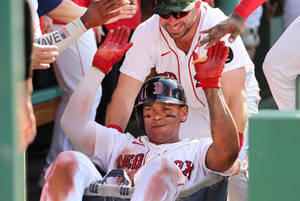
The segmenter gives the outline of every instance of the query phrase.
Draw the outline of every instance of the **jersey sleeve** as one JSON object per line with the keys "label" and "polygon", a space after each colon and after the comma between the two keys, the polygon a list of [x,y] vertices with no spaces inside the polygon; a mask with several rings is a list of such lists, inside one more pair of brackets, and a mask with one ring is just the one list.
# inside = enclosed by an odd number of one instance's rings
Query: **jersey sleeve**
{"label": "jersey sleeve", "polygon": [[208,149],[211,145],[213,141],[212,140],[211,138],[203,138],[199,140],[201,141],[200,142],[198,146],[197,152],[197,156],[198,162],[200,165],[201,170],[199,171],[203,172],[203,175],[214,174],[218,174],[224,176],[230,176],[234,174],[239,171],[240,167],[240,161],[237,159],[233,165],[232,166],[232,167],[227,170],[223,172],[217,172],[212,170],[207,167],[206,166],[206,162],[205,162]]}
{"label": "jersey sleeve", "polygon": [[151,68],[155,66],[157,50],[155,50],[155,45],[159,43],[158,38],[153,33],[153,28],[158,28],[154,24],[152,19],[149,20],[151,21],[147,21],[138,26],[133,35],[130,42],[133,42],[133,46],[127,51],[125,59],[122,66],[121,65],[120,72],[121,72],[138,80],[144,82],[147,75],[149,75]]}
{"label": "jersey sleeve", "polygon": [[116,158],[119,156],[119,153],[122,147],[127,144],[134,139],[132,135],[128,133],[121,133],[115,129],[113,128],[108,128],[104,126],[100,125],[95,122],[94,121],[95,126],[96,138],[95,140],[94,153],[92,157],[92,161],[96,163],[102,170],[107,171],[111,163],[114,163]]}
{"label": "jersey sleeve", "polygon": [[57,7],[61,4],[62,0],[38,0],[38,11],[37,9],[38,14],[40,17],[47,14],[48,13]]}
{"label": "jersey sleeve", "polygon": [[248,17],[254,10],[265,2],[267,1],[265,0],[242,0],[236,7],[233,12],[234,13],[239,15],[245,18],[249,18]]}

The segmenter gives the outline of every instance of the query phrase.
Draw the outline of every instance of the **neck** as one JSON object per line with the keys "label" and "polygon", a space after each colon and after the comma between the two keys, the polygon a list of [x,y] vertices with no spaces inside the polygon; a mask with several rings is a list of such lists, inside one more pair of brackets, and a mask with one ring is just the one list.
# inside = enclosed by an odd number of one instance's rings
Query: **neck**
{"label": "neck", "polygon": [[199,23],[200,17],[200,12],[196,14],[196,19],[193,25],[186,35],[184,37],[177,39],[174,40],[177,47],[183,51],[184,51],[186,55],[189,51],[191,47],[192,43],[193,40]]}

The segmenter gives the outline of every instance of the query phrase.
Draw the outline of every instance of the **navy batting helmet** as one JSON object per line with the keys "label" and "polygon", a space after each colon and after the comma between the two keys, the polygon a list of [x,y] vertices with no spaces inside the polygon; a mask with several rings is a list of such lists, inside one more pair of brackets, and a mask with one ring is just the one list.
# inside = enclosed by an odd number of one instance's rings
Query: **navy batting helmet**
{"label": "navy batting helmet", "polygon": [[136,105],[135,104],[136,113],[136,117],[139,124],[142,129],[144,129],[143,112],[143,105],[146,103],[160,102],[176,104],[181,105],[186,105],[187,107],[186,100],[186,99],[183,88],[179,82],[173,78],[157,76],[150,79],[144,83],[138,96],[138,101]]}

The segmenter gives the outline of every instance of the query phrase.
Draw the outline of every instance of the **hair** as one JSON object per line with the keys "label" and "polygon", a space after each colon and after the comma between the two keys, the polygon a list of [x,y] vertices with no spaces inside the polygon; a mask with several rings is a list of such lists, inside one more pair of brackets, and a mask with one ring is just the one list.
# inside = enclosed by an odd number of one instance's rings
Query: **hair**
{"label": "hair", "polygon": [[24,23],[25,31],[24,29],[25,35],[24,39],[25,55],[25,80],[26,80],[32,77],[31,62],[32,46],[33,42],[32,29],[32,24],[31,11],[29,5],[27,1],[24,1],[24,15],[25,15],[24,19]]}

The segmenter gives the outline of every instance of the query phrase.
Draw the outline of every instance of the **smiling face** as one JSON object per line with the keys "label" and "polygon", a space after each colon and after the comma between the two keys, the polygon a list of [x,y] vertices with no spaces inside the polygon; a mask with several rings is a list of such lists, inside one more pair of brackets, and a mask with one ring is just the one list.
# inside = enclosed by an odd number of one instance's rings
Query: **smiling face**
{"label": "smiling face", "polygon": [[173,143],[179,141],[179,133],[180,123],[185,121],[187,117],[188,111],[187,106],[178,105],[178,104],[165,103],[157,102],[159,103],[153,102],[155,103],[147,103],[143,105],[143,111],[144,127],[150,141],[155,144]]}
{"label": "smiling face", "polygon": [[196,26],[195,21],[196,23],[197,15],[197,7],[194,7],[187,15],[183,17],[178,19],[174,18],[175,17],[171,15],[168,19],[163,19],[165,18],[160,17],[160,20],[161,24],[164,28],[169,34],[173,39],[180,39],[187,35],[194,25]]}

